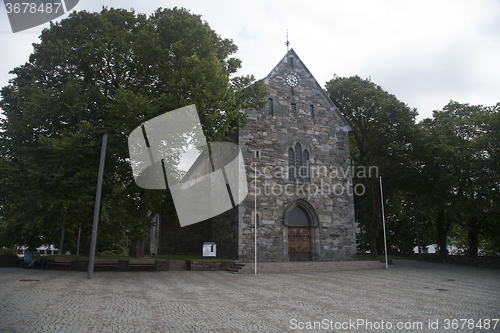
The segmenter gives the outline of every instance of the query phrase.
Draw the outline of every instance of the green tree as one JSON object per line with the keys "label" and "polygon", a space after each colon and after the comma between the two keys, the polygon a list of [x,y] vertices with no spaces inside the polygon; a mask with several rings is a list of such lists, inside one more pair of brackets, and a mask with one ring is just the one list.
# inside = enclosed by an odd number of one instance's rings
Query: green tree
{"label": "green tree", "polygon": [[414,141],[414,169],[418,182],[415,186],[412,195],[418,198],[419,206],[419,211],[423,217],[421,220],[430,224],[434,230],[429,236],[432,242],[438,245],[439,253],[444,254],[448,254],[447,245],[447,238],[453,224],[456,223],[456,213],[459,205],[452,191],[454,185],[453,166],[457,158],[456,152],[454,148],[443,131],[430,119],[425,119],[418,124],[419,129]]}
{"label": "green tree", "polygon": [[[480,248],[486,246],[493,252],[498,243],[497,233],[493,232],[494,226],[498,226],[499,199],[498,195],[499,185],[499,176],[498,159],[500,155],[499,138],[500,134],[499,119],[500,103],[492,107],[477,105],[462,104],[451,100],[442,110],[433,112],[433,119],[426,122],[427,127],[432,131],[439,134],[440,142],[446,146],[440,151],[447,151],[446,158],[441,161],[447,175],[447,188],[446,201],[440,201],[443,210],[447,209],[451,214],[452,222],[451,227],[455,240],[455,245],[463,244],[468,255],[477,256]],[[444,246],[443,239],[446,235],[438,233],[440,246]],[[446,231],[451,229],[448,223]],[[435,156],[438,160],[443,157]]]}
{"label": "green tree", "polygon": [[141,256],[152,212],[162,212],[173,207],[168,191],[143,190],[135,185],[129,164],[127,138],[131,131],[145,121],[183,106],[195,104],[208,141],[225,141],[236,125],[246,122],[239,110],[244,105],[262,106],[265,88],[262,82],[256,82],[252,76],[232,77],[242,62],[238,59],[229,57],[238,49],[231,40],[223,39],[197,16],[184,9],[158,9],[151,17],[125,10],[104,8],[100,13],[79,12],[43,31],[28,62],[11,71],[15,76],[1,92],[0,106],[7,117],[1,124],[1,217],[8,229],[19,230],[10,242],[31,245],[56,241],[62,227],[73,234],[80,226],[88,238],[90,234],[102,134],[109,135],[105,172],[100,230],[105,232],[100,243],[113,243],[124,238],[124,230],[129,230],[132,241],[131,255]]}
{"label": "green tree", "polygon": [[484,192],[488,199],[486,208],[487,214],[481,235],[481,247],[484,255],[500,255],[500,237],[498,233],[500,229],[500,127],[500,102],[494,106],[482,108],[484,111],[477,117],[476,124],[481,128],[482,134],[475,142],[476,148],[481,152],[481,156],[484,162],[484,166],[481,171],[482,187]]}
{"label": "green tree", "polygon": [[[357,169],[364,168],[377,167],[378,173],[367,173],[360,178],[353,175],[355,184],[362,184],[366,191],[363,196],[355,196],[355,208],[356,216],[362,232],[361,242],[369,244],[371,256],[376,258],[379,252],[381,228],[382,223],[378,174],[382,176],[384,181],[384,196],[387,202],[394,200],[402,200],[399,196],[402,190],[408,190],[410,175],[409,171],[411,164],[412,138],[415,132],[415,118],[417,114],[416,110],[409,107],[368,79],[363,79],[357,76],[342,78],[336,76],[326,84],[326,89],[330,97],[347,120],[352,128],[350,144],[352,165]],[[388,215],[396,216],[396,212],[387,211]]]}

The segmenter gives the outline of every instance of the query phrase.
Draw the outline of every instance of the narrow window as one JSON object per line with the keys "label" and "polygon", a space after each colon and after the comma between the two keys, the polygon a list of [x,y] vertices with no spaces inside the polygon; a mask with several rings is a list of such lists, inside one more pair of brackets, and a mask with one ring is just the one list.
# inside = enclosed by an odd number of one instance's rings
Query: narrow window
{"label": "narrow window", "polygon": [[259,150],[255,150],[255,158],[260,159],[261,157],[261,151]]}
{"label": "narrow window", "polygon": [[295,156],[293,148],[289,148],[288,151],[288,174],[289,172],[288,178],[289,180],[294,181],[295,179]]}
{"label": "narrow window", "polygon": [[268,105],[269,114],[272,115],[273,115],[274,111],[273,100],[273,98],[269,98]]}
{"label": "narrow window", "polygon": [[289,63],[292,67],[294,65],[294,61],[293,57],[290,57],[289,59]]}
{"label": "narrow window", "polygon": [[296,110],[296,103],[291,103],[290,107],[292,111],[293,110]]}
{"label": "narrow window", "polygon": [[302,175],[300,174],[300,170],[303,163],[302,156],[302,147],[300,143],[296,143],[295,148],[295,169],[298,170],[296,178],[300,180],[302,179]]}
{"label": "narrow window", "polygon": [[301,175],[306,182],[310,182],[310,177],[309,158],[309,153],[307,149],[304,149],[303,154],[303,164],[301,168]]}
{"label": "narrow window", "polygon": [[311,118],[314,119],[315,119],[314,110],[314,105],[312,104],[310,104],[310,110]]}

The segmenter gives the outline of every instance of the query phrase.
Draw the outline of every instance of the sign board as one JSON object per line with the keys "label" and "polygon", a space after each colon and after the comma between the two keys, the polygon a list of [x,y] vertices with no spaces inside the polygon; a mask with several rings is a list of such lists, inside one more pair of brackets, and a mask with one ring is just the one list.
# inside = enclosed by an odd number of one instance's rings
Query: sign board
{"label": "sign board", "polygon": [[216,243],[214,242],[205,242],[203,245],[203,249],[202,256],[205,257],[216,257]]}

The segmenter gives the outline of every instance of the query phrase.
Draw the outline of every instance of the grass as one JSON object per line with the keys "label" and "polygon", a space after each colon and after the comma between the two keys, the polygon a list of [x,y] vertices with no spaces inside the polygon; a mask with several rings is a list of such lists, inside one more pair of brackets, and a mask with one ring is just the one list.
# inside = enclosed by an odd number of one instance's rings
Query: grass
{"label": "grass", "polygon": [[197,261],[232,261],[234,260],[223,258],[203,257],[201,255],[191,254],[186,254],[184,255],[161,255],[155,256],[155,258],[172,259],[184,260]]}
{"label": "grass", "polygon": [[[200,254],[184,254],[182,255],[167,255],[145,256],[145,258],[157,259],[161,260],[168,259],[186,260],[193,261],[232,261],[231,259],[207,257],[203,258]],[[134,257],[130,257],[125,255],[109,254],[103,254],[99,256],[97,254],[94,259],[118,259],[122,261],[126,261],[130,259],[135,259]],[[385,255],[379,255],[377,259],[372,259],[369,254],[358,254],[356,259],[363,261],[381,261],[379,260],[385,261]],[[81,261],[89,260],[88,256],[72,254],[70,255],[55,255],[53,256],[61,257],[74,258],[78,257],[78,260],[83,260]],[[414,258],[399,256],[389,255],[387,259],[403,259],[410,260]],[[51,257],[51,255],[42,255],[46,258]]]}
{"label": "grass", "polygon": [[[200,254],[184,254],[182,255],[167,255],[145,256],[145,258],[149,258],[154,259],[154,258],[163,260],[166,259],[189,260],[190,261],[232,261],[231,259],[207,257],[203,258]],[[135,258],[124,255],[112,254],[103,254],[101,255],[96,255],[94,259],[118,259],[122,261],[126,261],[130,259],[137,259]],[[358,260],[367,261],[371,260],[373,261],[377,260],[381,260],[385,261],[385,255],[379,255],[377,259],[372,259],[369,254],[358,254],[357,257]],[[78,257],[78,260],[89,260],[88,256],[72,254],[71,255],[52,255],[54,256],[59,257],[74,258]],[[389,255],[387,259],[404,259],[409,260],[414,259],[409,257]],[[53,256],[51,255],[42,255],[42,257],[47,258]]]}
{"label": "grass", "polygon": [[[111,254],[105,254],[103,255],[97,255],[96,254],[95,259],[111,259],[128,260],[130,256]],[[48,258],[53,256],[54,257],[76,258],[83,261],[88,260],[89,260],[89,256],[81,255],[72,254],[68,255],[44,255],[41,257]]]}
{"label": "grass", "polygon": [[[152,259],[162,259],[160,260],[169,259],[187,260],[196,261],[233,261],[225,258],[214,258],[208,257],[203,259],[201,255],[190,254],[192,255],[163,255],[149,256],[145,256],[145,258]],[[137,259],[137,258],[124,255],[110,254],[103,254],[99,256],[97,254],[94,259],[118,259],[122,261],[126,261],[130,259]],[[76,258],[77,256],[79,260],[83,260],[81,261],[89,260],[88,256],[72,254],[70,255],[53,255],[55,257]],[[42,255],[42,257],[47,258],[51,257],[52,255]]]}

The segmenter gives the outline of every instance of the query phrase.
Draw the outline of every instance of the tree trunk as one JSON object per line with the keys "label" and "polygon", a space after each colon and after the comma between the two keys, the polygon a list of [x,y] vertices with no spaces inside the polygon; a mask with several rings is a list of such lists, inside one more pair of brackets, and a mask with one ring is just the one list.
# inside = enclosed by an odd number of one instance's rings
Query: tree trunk
{"label": "tree trunk", "polygon": [[418,221],[418,216],[417,205],[415,201],[414,206],[414,219],[416,231],[417,245],[418,252],[419,256],[419,260],[422,261],[422,250],[420,241],[420,237]]}
{"label": "tree trunk", "polygon": [[84,241],[83,249],[80,253],[80,255],[87,256],[89,256],[90,252],[90,250],[91,236],[84,233],[82,237],[82,238]]}
{"label": "tree trunk", "polygon": [[369,238],[370,240],[370,250],[371,258],[374,259],[378,258],[378,240],[380,228],[380,220],[379,207],[378,203],[380,202],[377,198],[375,187],[374,183],[376,179],[372,177],[370,180],[372,197],[372,210],[371,227],[369,228],[370,232]]}
{"label": "tree trunk", "polygon": [[470,256],[477,257],[478,255],[478,239],[479,227],[477,222],[475,218],[469,223],[468,238],[469,243],[468,254]]}
{"label": "tree trunk", "polygon": [[60,246],[59,250],[59,254],[64,254],[63,246],[64,242],[64,238],[65,232],[64,223],[62,229],[61,233]]}
{"label": "tree trunk", "polygon": [[371,235],[369,239],[370,241],[370,256],[373,260],[374,259],[378,258],[377,239],[379,238],[372,236]]}
{"label": "tree trunk", "polygon": [[362,223],[364,227],[362,230],[363,231],[367,237],[365,238],[369,241],[367,242],[366,243],[364,236],[362,239],[360,236],[361,242],[362,240],[363,249],[366,248],[370,241],[369,240],[370,231],[369,228],[370,224],[369,223],[369,218],[367,210],[367,207],[364,202],[361,203],[362,219]]}
{"label": "tree trunk", "polygon": [[130,249],[130,257],[134,257],[138,258],[140,257],[144,257],[145,253],[144,252],[144,240],[140,239],[137,239],[133,241]]}
{"label": "tree trunk", "polygon": [[447,243],[447,235],[449,227],[449,225],[445,225],[446,222],[444,217],[445,215],[444,209],[440,209],[438,213],[437,219],[436,221],[437,233],[439,250],[439,254],[443,255],[447,255],[448,254]]}
{"label": "tree trunk", "polygon": [[[141,202],[139,206],[138,213],[138,218],[140,222],[140,226],[143,228],[147,228],[147,216],[148,212],[147,205],[149,201],[151,192],[150,190],[145,190],[141,195]],[[144,257],[144,239],[135,239],[132,243],[129,255],[132,257]]]}

